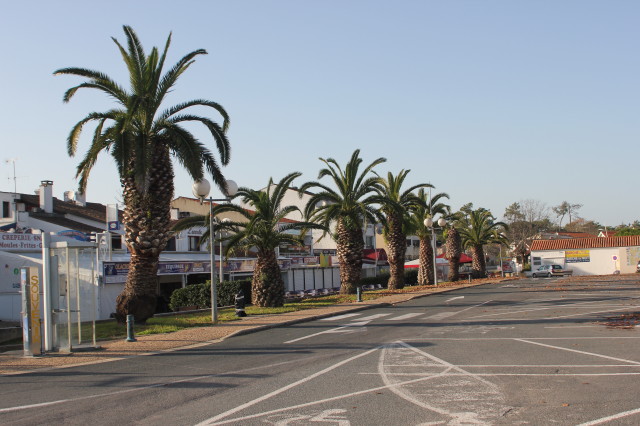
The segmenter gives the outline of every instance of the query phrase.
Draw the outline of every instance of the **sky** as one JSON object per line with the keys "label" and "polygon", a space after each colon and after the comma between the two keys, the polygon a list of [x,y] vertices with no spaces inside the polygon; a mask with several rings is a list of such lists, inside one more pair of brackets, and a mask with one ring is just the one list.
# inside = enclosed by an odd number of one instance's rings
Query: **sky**
{"label": "sky", "polygon": [[[74,66],[100,70],[126,86],[128,81],[123,62],[111,37],[125,41],[122,25],[132,25],[146,49],[163,45],[172,32],[168,65],[199,47],[208,50],[181,78],[166,102],[166,106],[201,97],[221,103],[230,115],[231,162],[222,172],[241,186],[259,189],[295,170],[303,173],[297,184],[316,179],[324,158],[333,158],[344,166],[355,149],[359,149],[366,165],[381,156],[388,160],[376,169],[381,175],[410,168],[407,184],[432,183],[435,192],[448,192],[453,210],[469,202],[491,210],[499,219],[511,203],[531,198],[552,207],[566,201],[583,205],[579,216],[611,226],[640,219],[637,179],[640,149],[640,1],[574,0],[326,1],[126,1],[114,0],[94,8],[81,1],[3,2],[0,35],[4,42],[0,84],[0,120],[2,144],[0,191],[14,191],[13,164],[18,192],[32,193],[42,180],[54,180],[54,196],[62,198],[64,191],[77,189],[75,167],[88,147],[92,128],[87,128],[74,158],[67,155],[66,139],[72,126],[89,112],[108,110],[114,103],[98,91],[82,90],[67,105],[61,101],[65,90],[83,81],[71,76],[52,76],[55,69]],[[123,201],[116,169],[110,157],[104,154],[93,169],[87,190],[87,201],[109,204]],[[191,177],[176,165],[175,196],[191,196]],[[213,140],[199,127],[188,128],[213,149]],[[219,121],[214,112],[197,110]]]}

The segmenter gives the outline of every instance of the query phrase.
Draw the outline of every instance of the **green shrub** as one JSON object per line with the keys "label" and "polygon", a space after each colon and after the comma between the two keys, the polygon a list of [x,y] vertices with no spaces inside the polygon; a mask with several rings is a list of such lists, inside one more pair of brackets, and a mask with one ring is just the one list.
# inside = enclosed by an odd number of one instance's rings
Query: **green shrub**
{"label": "green shrub", "polygon": [[527,271],[531,271],[531,267],[530,263],[526,263],[523,265],[522,272]]}
{"label": "green shrub", "polygon": [[412,268],[408,269],[405,269],[404,273],[405,279],[405,285],[417,285],[418,281],[418,268]]}
{"label": "green shrub", "polygon": [[[189,285],[183,288],[177,289],[171,294],[169,306],[172,311],[176,311],[181,307],[196,306],[199,308],[211,308],[211,300],[210,281],[204,282],[206,283]],[[235,295],[241,288],[244,292],[246,302],[251,300],[251,280],[243,280],[241,281],[225,281],[218,284],[218,304],[222,306],[228,306],[235,304]]]}

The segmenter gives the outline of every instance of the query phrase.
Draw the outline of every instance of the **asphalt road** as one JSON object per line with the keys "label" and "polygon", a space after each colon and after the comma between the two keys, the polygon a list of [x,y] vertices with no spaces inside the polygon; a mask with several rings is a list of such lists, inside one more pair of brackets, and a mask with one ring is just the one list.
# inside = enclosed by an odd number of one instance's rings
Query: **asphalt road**
{"label": "asphalt road", "polygon": [[459,425],[492,424],[572,425],[585,424],[640,424],[640,335],[635,328],[623,328],[617,320],[623,313],[640,312],[640,288],[637,283],[611,282],[561,284],[554,278],[527,280],[469,288],[453,292],[437,294],[392,307],[381,308],[235,337],[217,344],[106,363],[0,378],[0,423],[15,425],[51,424],[144,425],[172,424],[311,425],[317,424],[352,425]]}

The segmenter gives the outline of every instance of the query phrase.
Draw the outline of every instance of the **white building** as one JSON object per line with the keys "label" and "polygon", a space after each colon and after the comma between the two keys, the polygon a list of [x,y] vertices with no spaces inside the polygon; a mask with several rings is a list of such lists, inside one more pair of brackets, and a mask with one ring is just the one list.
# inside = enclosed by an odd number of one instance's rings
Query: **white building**
{"label": "white building", "polygon": [[568,270],[572,270],[574,275],[604,275],[618,273],[635,273],[637,264],[640,260],[640,236],[621,236],[617,237],[601,237],[551,240],[534,240],[531,245],[531,267],[533,271],[546,264],[557,264]]}

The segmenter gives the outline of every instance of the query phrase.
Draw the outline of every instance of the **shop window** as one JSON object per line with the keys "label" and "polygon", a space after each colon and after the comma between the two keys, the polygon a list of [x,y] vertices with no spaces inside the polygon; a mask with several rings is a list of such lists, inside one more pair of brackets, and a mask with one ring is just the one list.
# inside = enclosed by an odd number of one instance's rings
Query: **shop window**
{"label": "shop window", "polygon": [[200,237],[196,236],[190,236],[188,237],[189,245],[189,251],[200,251]]}
{"label": "shop window", "polygon": [[168,241],[165,248],[165,251],[176,251],[176,242],[175,237],[173,237],[168,240]]}
{"label": "shop window", "polygon": [[10,202],[6,201],[3,201],[2,204],[2,216],[3,218],[7,218],[11,217],[11,215]]}

